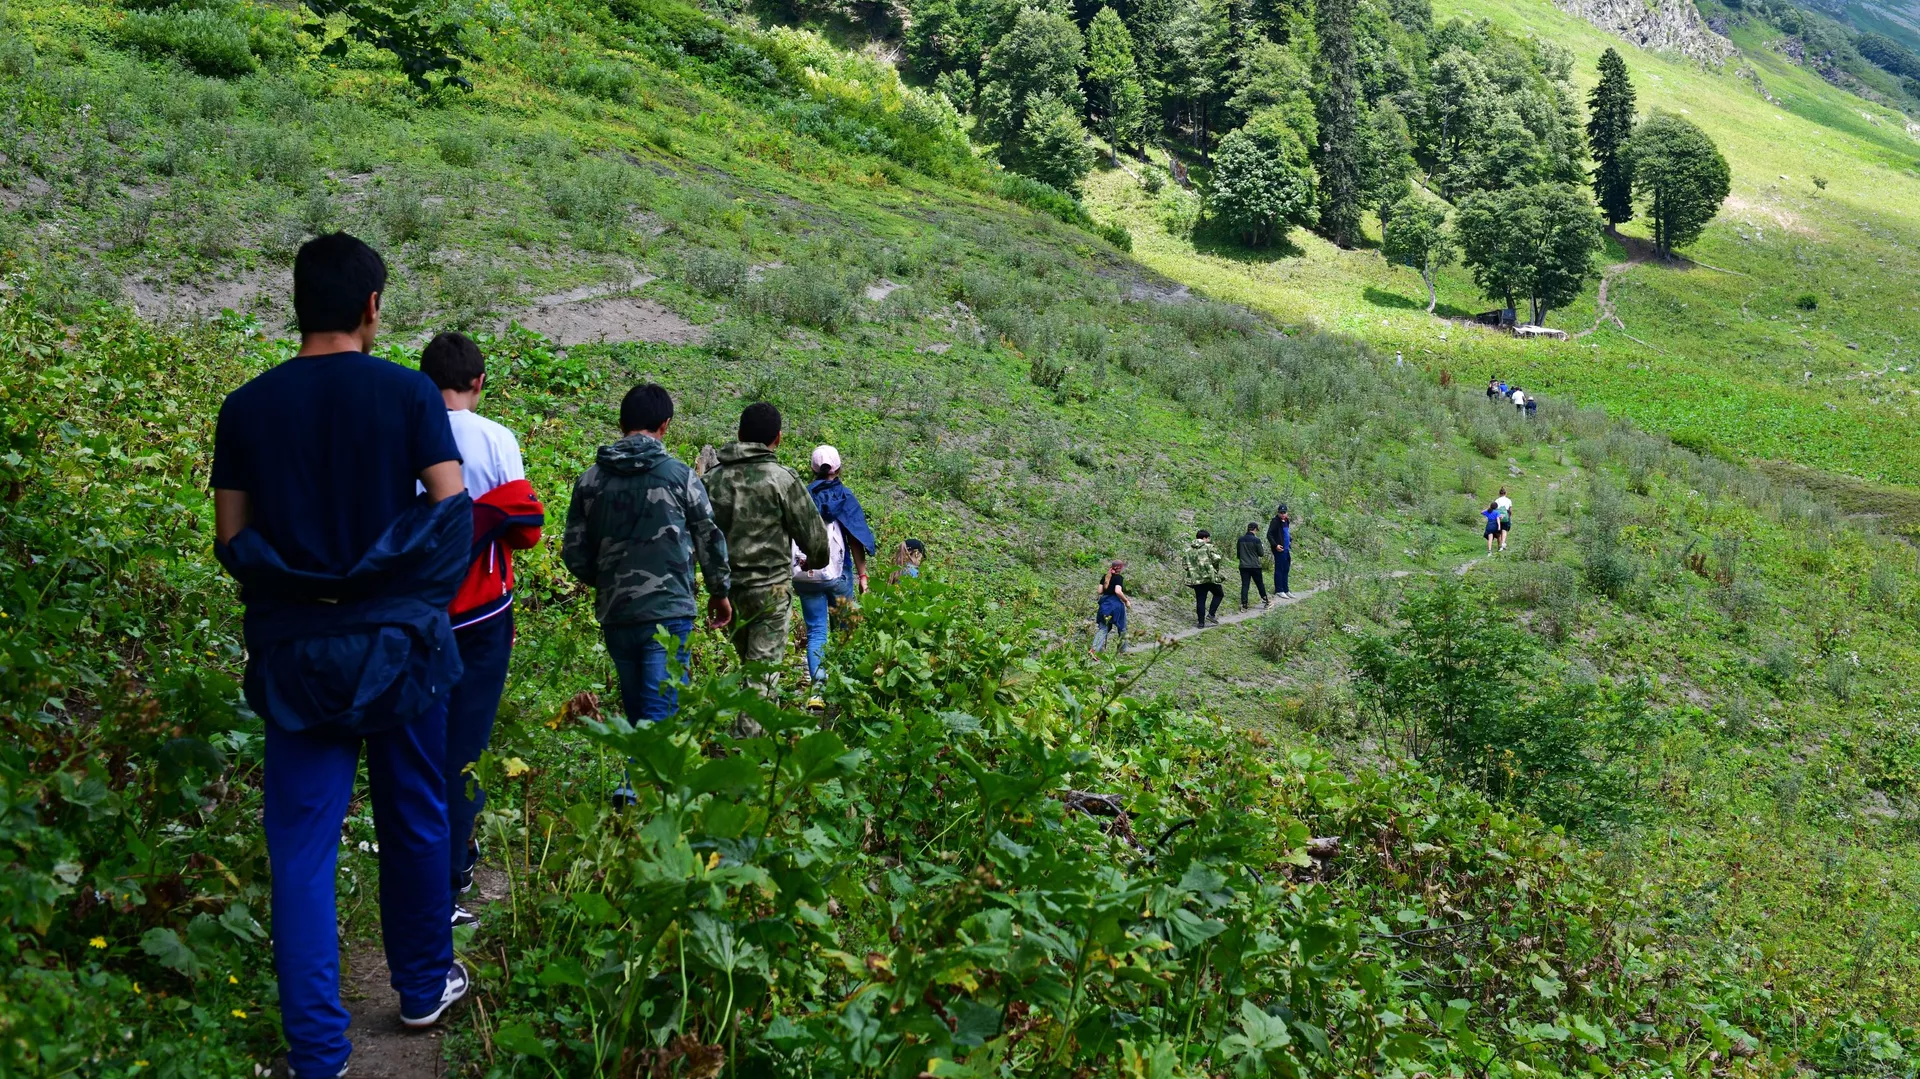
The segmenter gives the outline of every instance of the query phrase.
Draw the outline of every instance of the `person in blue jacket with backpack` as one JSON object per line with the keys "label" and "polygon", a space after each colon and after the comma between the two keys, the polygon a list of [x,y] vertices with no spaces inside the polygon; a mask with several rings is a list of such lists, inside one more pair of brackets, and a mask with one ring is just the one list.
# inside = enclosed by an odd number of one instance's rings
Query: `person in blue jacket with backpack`
{"label": "person in blue jacket with backpack", "polygon": [[468,569],[473,515],[445,402],[428,376],[371,355],[388,273],[378,253],[355,237],[335,232],[308,241],[294,258],[293,291],[301,342],[299,353],[228,394],[218,415],[211,479],[216,509],[216,557],[241,585],[246,647],[245,698],[264,721],[264,827],[271,871],[271,938],[289,1072],[298,1079],[343,1076],[351,1050],[340,992],[335,880],[341,831],[364,750],[379,847],[381,932],[404,1026],[433,1026],[469,991],[468,971],[453,957],[451,863],[444,771],[448,693],[464,671],[447,609]]}
{"label": "person in blue jacket with backpack", "polygon": [[811,685],[807,703],[808,709],[824,709],[822,674],[824,653],[834,612],[853,603],[857,594],[868,590],[866,563],[869,553],[876,549],[876,542],[858,499],[841,480],[842,458],[833,445],[819,445],[813,450],[809,461],[815,477],[807,488],[828,529],[830,556],[827,566],[815,567],[803,565],[796,549],[794,591],[800,601],[807,635],[807,663]]}

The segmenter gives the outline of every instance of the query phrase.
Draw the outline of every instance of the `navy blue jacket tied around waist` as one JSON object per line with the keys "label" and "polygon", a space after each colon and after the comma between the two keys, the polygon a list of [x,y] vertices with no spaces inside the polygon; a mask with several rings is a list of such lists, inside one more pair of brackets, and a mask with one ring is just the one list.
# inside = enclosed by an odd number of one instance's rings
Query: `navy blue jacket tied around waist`
{"label": "navy blue jacket tied around waist", "polygon": [[258,531],[246,527],[228,544],[216,544],[217,559],[242,586],[245,641],[250,654],[243,688],[250,707],[288,732],[324,728],[357,735],[402,726],[428,712],[457,682],[463,670],[447,609],[467,571],[472,545],[472,501],[464,492],[432,504],[422,498],[400,516],[345,575],[292,570]]}

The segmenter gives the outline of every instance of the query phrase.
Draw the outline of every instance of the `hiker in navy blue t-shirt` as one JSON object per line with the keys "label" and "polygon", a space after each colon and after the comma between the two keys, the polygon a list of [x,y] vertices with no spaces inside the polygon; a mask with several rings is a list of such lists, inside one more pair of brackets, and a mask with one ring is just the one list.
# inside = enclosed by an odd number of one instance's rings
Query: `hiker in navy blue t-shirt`
{"label": "hiker in navy blue t-shirt", "polygon": [[264,719],[264,824],[272,877],[272,943],[289,1069],[299,1079],[343,1075],[351,1049],[339,993],[338,917],[334,885],[341,831],[364,746],[379,847],[381,923],[387,958],[405,1026],[432,1026],[468,991],[468,974],[452,955],[449,831],[443,774],[447,692],[462,673],[447,610],[466,569],[473,525],[458,452],[440,391],[426,375],[367,354],[378,327],[387,269],[377,252],[351,236],[335,232],[302,246],[292,271],[301,345],[298,354],[228,394],[218,416],[211,481],[216,501],[216,555],[242,586],[248,654],[245,698]]}

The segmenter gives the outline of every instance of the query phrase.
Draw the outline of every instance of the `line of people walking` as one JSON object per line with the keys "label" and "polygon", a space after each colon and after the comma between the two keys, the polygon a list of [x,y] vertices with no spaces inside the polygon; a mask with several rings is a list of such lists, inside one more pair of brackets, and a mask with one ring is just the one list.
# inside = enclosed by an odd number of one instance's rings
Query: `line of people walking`
{"label": "line of people walking", "polygon": [[[514,433],[474,411],[486,388],[486,359],[470,337],[443,332],[426,345],[418,371],[372,356],[388,274],[380,254],[356,237],[334,232],[303,244],[293,263],[293,302],[301,341],[296,355],[229,393],[219,410],[211,480],[216,510],[216,557],[240,586],[248,659],[243,692],[264,720],[264,826],[272,875],[272,945],[290,1074],[301,1079],[344,1075],[351,1050],[340,993],[336,875],[340,833],[364,752],[378,843],[382,939],[404,1026],[430,1028],[470,991],[470,973],[453,957],[452,928],[476,919],[459,901],[474,885],[475,825],[486,798],[470,771],[490,742],[515,638],[513,554],[541,543],[546,511],[528,480]],[[724,632],[763,693],[776,694],[796,595],[806,629],[807,705],[820,708],[828,637],[868,585],[868,561],[877,541],[832,445],[813,449],[809,482],[777,461],[784,420],[771,403],[751,403],[703,476],[672,456],[663,443],[675,415],[671,394],[649,382],[626,393],[619,410],[620,437],[602,448],[574,485],[560,556],[569,573],[588,586],[629,720],[654,723],[675,714],[678,688],[667,676],[669,646],[685,665],[697,608],[696,572],[707,593],[706,624]],[[892,581],[918,576],[927,547],[911,537],[894,548]]]}
{"label": "line of people walking", "polygon": [[1518,413],[1529,419],[1535,416],[1538,406],[1537,399],[1517,385],[1510,385],[1504,381],[1496,378],[1490,378],[1486,393],[1489,402],[1511,403]]}
{"label": "line of people walking", "polygon": [[[1292,519],[1286,503],[1281,503],[1269,521],[1263,539],[1258,522],[1250,522],[1235,544],[1235,556],[1240,575],[1240,610],[1249,610],[1250,590],[1257,590],[1262,606],[1270,606],[1276,599],[1294,599],[1290,590],[1293,536]],[[1194,593],[1196,629],[1218,624],[1218,609],[1225,597],[1223,552],[1214,544],[1209,529],[1200,528],[1182,554],[1183,580]],[[1124,590],[1125,561],[1115,559],[1103,575],[1096,602],[1095,631],[1088,653],[1097,656],[1111,639],[1122,651],[1132,600]],[[1273,577],[1272,596],[1268,594],[1264,574],[1270,561]]]}

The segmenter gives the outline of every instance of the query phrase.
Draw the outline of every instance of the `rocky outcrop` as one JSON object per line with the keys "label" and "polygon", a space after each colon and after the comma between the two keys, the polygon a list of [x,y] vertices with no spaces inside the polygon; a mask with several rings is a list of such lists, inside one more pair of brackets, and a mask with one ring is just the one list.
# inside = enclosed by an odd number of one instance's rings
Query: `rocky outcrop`
{"label": "rocky outcrop", "polygon": [[1720,65],[1735,56],[1738,50],[1729,40],[1710,29],[1691,0],[1553,0],[1558,7],[1634,44],[1650,50],[1680,54],[1705,64]]}

